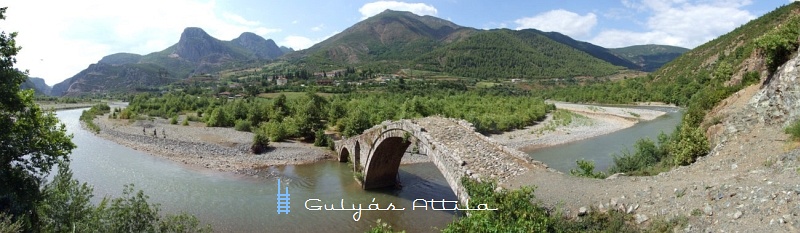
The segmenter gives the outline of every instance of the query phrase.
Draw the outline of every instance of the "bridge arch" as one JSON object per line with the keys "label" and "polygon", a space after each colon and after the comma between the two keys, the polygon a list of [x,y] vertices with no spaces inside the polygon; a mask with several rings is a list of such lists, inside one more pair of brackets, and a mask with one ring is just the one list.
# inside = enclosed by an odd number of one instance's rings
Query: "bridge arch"
{"label": "bridge arch", "polygon": [[340,162],[344,159],[343,153],[354,163],[354,171],[358,172],[362,170],[362,188],[367,189],[392,186],[396,183],[397,176],[402,158],[410,145],[415,142],[419,153],[427,155],[442,174],[456,196],[463,202],[470,198],[460,181],[464,176],[473,179],[479,179],[483,177],[495,179],[501,182],[522,173],[531,168],[538,166],[546,168],[542,163],[533,161],[525,154],[519,151],[508,148],[476,132],[472,125],[462,120],[438,117],[427,117],[412,120],[386,121],[365,131],[360,135],[353,136],[336,142],[336,151],[340,153]]}
{"label": "bridge arch", "polygon": [[347,147],[344,147],[340,150],[339,155],[339,159],[337,159],[341,162],[346,162],[351,161],[350,158],[351,155]]}
{"label": "bridge arch", "polygon": [[365,165],[364,172],[365,170],[362,186],[365,189],[381,188],[391,186],[396,184],[396,180],[399,170],[399,166],[403,157],[411,143],[409,139],[410,133],[401,129],[393,129],[384,132],[373,141],[373,148]]}

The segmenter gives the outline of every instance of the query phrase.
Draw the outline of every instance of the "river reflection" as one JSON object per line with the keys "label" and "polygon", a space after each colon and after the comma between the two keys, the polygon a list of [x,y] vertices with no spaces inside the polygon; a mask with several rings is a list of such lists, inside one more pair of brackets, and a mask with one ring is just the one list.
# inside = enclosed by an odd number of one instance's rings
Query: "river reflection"
{"label": "river reflection", "polygon": [[[364,191],[354,179],[350,168],[345,164],[333,161],[325,161],[307,165],[271,167],[264,172],[276,175],[269,178],[245,177],[201,169],[190,168],[177,163],[128,148],[98,137],[80,128],[78,120],[81,110],[57,111],[58,116],[67,126],[67,130],[74,135],[73,142],[78,146],[71,155],[74,178],[94,186],[95,203],[105,196],[119,197],[125,184],[133,184],[151,197],[151,202],[161,203],[161,209],[168,213],[183,211],[196,215],[204,223],[210,223],[219,232],[363,232],[374,226],[377,218],[389,223],[397,230],[405,230],[409,232],[434,232],[452,222],[456,216],[453,212],[425,210],[410,211],[414,199],[458,200],[435,165],[429,163],[401,166],[399,179],[404,188]],[[373,198],[382,206],[393,204],[398,207],[406,207],[406,211],[364,211],[359,222],[353,221],[352,212],[340,211],[309,211],[304,208],[303,201],[313,198],[338,201],[343,198],[350,203],[371,204]],[[288,187],[291,195],[290,214],[277,214],[277,181],[280,177],[282,187]]]}

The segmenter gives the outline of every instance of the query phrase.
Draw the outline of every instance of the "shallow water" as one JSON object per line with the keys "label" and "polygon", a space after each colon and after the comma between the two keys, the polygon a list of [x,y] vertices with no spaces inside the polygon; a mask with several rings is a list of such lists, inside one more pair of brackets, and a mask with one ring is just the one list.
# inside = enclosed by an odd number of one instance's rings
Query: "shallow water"
{"label": "shallow water", "polygon": [[[457,200],[444,178],[435,166],[430,163],[401,166],[399,180],[403,185],[402,189],[363,190],[354,179],[350,168],[345,164],[333,161],[325,161],[307,165],[269,167],[267,172],[273,174],[275,178],[255,178],[193,168],[122,146],[94,135],[80,128],[78,119],[82,110],[66,110],[57,112],[57,116],[67,125],[67,130],[74,135],[73,141],[78,147],[71,154],[71,166],[75,178],[94,187],[95,203],[105,196],[118,197],[126,184],[133,184],[150,196],[150,202],[160,203],[163,212],[172,213],[184,211],[197,216],[204,223],[209,223],[219,232],[363,232],[374,226],[377,219],[387,222],[396,228],[412,232],[427,232],[443,228],[457,216],[453,211],[411,210],[415,198]],[[343,198],[345,206],[363,204],[365,209],[373,200],[383,208],[391,204],[405,211],[363,211],[359,221],[353,221],[354,211],[310,211],[303,206],[307,199],[319,199],[325,204],[339,203]],[[290,212],[286,214],[277,214],[277,182],[280,177],[282,187],[288,187],[290,195]]]}
{"label": "shallow water", "polygon": [[545,163],[550,167],[563,172],[568,173],[570,169],[576,169],[576,161],[581,159],[594,161],[596,171],[606,171],[613,163],[613,155],[620,155],[626,150],[633,151],[635,142],[640,139],[646,137],[656,142],[658,135],[662,132],[669,135],[673,132],[680,122],[683,114],[678,108],[664,107],[638,107],[641,108],[657,110],[668,112],[666,114],[653,120],[640,122],[631,127],[617,131],[612,133],[552,147],[524,151],[534,159]]}

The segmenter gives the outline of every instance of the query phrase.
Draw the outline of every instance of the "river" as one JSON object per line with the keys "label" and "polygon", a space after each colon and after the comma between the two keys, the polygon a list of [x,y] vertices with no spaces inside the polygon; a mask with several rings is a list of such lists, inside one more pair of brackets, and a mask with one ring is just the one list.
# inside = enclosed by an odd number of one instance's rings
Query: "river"
{"label": "river", "polygon": [[[151,203],[160,203],[162,211],[166,213],[176,213],[183,211],[195,215],[204,223],[212,224],[216,232],[365,232],[379,219],[392,225],[396,229],[412,232],[437,232],[455,219],[458,214],[451,211],[412,210],[414,199],[457,200],[441,173],[432,163],[402,165],[399,178],[403,185],[402,189],[363,190],[354,179],[350,168],[345,164],[333,161],[326,161],[305,165],[271,167],[267,172],[275,176],[270,178],[258,178],[193,168],[122,146],[94,135],[80,127],[79,117],[82,110],[57,111],[57,115],[67,127],[68,132],[74,135],[73,141],[77,146],[70,156],[74,177],[93,186],[96,204],[105,196],[120,197],[124,184],[133,184],[151,197]],[[669,134],[679,122],[682,113],[673,108],[662,108],[670,113],[654,120],[638,123],[632,127],[609,134],[563,145],[528,152],[534,159],[539,160],[558,170],[565,171],[575,167],[575,160],[584,159],[595,161],[598,169],[605,170],[612,162],[612,155],[632,146],[641,137],[655,138],[661,130]],[[366,208],[369,204],[379,203],[382,208],[392,204],[405,211],[363,211],[359,221],[353,221],[354,211],[313,211],[305,209],[304,202],[310,199],[320,199],[319,204],[339,204],[343,198],[346,207],[361,204]],[[289,214],[277,214],[277,182],[279,177],[283,186],[289,188],[291,208]]]}
{"label": "river", "polygon": [[556,146],[526,151],[524,151],[535,160],[543,162],[552,168],[567,173],[577,167],[576,161],[582,159],[595,162],[595,171],[604,171],[613,164],[613,155],[620,155],[626,150],[633,151],[635,142],[641,138],[647,137],[656,142],[658,135],[662,132],[668,135],[672,133],[680,122],[683,114],[679,108],[669,107],[649,107],[641,106],[641,108],[663,111],[668,113],[651,121],[642,121],[631,127],[608,134],[600,136]]}
{"label": "river", "polygon": [[[454,220],[457,214],[452,211],[412,210],[414,199],[457,200],[441,173],[432,163],[427,163],[401,166],[399,181],[403,184],[403,189],[370,190],[365,192],[354,179],[350,168],[345,164],[333,161],[327,161],[306,165],[271,167],[268,172],[275,176],[271,178],[257,178],[193,168],[122,146],[94,135],[80,127],[79,117],[82,110],[57,111],[57,116],[67,127],[68,132],[74,135],[73,141],[77,146],[70,156],[75,178],[94,187],[95,203],[99,202],[104,196],[119,197],[125,184],[133,184],[150,196],[150,203],[159,203],[163,213],[178,213],[182,211],[195,215],[204,223],[211,224],[217,232],[366,232],[379,218],[395,227],[410,232],[435,232]],[[305,208],[304,202],[309,199],[320,199],[319,204],[339,204],[344,198],[345,208],[350,208],[352,204],[362,204],[365,209],[372,203],[379,203],[382,209],[391,204],[405,211],[363,211],[359,221],[353,221],[354,211],[310,211]],[[277,182],[280,177],[282,187],[288,186],[290,195],[290,212],[286,214],[277,214]]]}

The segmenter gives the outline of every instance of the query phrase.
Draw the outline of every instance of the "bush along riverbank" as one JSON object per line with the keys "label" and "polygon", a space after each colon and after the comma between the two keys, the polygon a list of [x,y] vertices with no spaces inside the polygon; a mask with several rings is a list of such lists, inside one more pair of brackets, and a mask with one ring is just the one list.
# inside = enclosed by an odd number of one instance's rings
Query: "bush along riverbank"
{"label": "bush along riverbank", "polygon": [[100,127],[93,122],[94,118],[100,115],[103,115],[111,111],[110,106],[104,103],[100,104],[93,105],[90,109],[83,111],[80,117],[80,121],[83,122],[87,129],[88,129],[96,134],[100,132]]}

